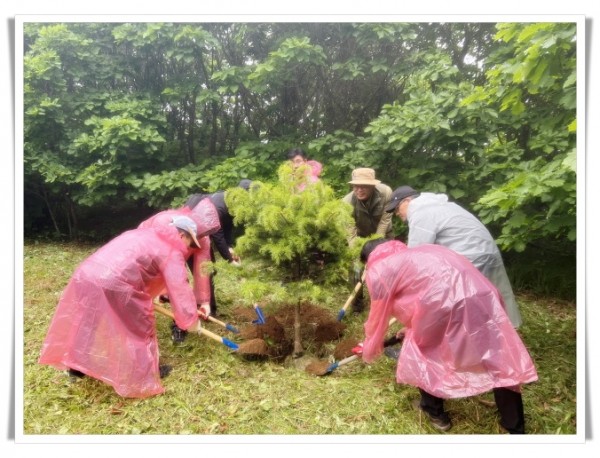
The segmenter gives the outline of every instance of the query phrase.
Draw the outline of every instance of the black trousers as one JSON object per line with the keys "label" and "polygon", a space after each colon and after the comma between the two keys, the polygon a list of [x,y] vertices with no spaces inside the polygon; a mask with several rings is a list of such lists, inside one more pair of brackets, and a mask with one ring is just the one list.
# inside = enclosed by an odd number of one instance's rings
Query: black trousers
{"label": "black trousers", "polygon": [[[356,313],[360,313],[364,310],[365,306],[364,301],[364,291],[365,286],[363,285],[359,290],[355,296],[354,300],[352,304],[352,311]],[[361,277],[364,269],[355,269],[352,265],[349,270],[348,282],[351,289],[353,291],[357,283],[361,281]]]}
{"label": "black trousers", "polygon": [[[217,309],[217,305],[215,295],[214,275],[216,275],[216,271],[210,273],[210,292],[211,296],[210,301],[210,309],[211,315],[216,316]],[[193,255],[188,258],[187,264],[193,275]],[[210,254],[211,262],[215,263],[215,256],[214,251],[211,245]]]}
{"label": "black trousers", "polygon": [[[500,425],[511,434],[525,434],[525,424],[523,403],[521,394],[507,388],[493,388],[494,398],[500,417]],[[421,396],[420,406],[427,413],[435,417],[443,417],[448,415],[444,409],[444,399],[436,397],[419,388]]]}

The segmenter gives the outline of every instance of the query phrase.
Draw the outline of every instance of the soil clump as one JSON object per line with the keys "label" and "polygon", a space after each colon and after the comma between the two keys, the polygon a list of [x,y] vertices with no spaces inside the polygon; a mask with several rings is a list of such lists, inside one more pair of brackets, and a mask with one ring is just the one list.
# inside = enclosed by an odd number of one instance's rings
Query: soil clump
{"label": "soil clump", "polygon": [[[265,324],[254,323],[257,317],[253,309],[238,307],[232,311],[241,321],[254,322],[240,329],[239,337],[248,341],[239,345],[238,353],[242,355],[247,359],[273,359],[279,362],[284,360],[293,353],[295,305],[283,305],[271,315],[263,310],[265,317]],[[343,335],[346,325],[337,321],[329,311],[308,303],[302,303],[299,310],[301,342],[306,352],[323,356],[326,344],[339,339]]]}
{"label": "soil clump", "polygon": [[333,352],[333,355],[336,360],[340,360],[352,355],[352,349],[358,345],[359,340],[355,338],[347,339],[340,342],[335,348]]}

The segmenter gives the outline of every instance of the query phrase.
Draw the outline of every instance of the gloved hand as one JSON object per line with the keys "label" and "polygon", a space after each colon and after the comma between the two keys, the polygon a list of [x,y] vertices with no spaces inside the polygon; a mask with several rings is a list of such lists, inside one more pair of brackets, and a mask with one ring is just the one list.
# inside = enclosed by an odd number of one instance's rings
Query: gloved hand
{"label": "gloved hand", "polygon": [[241,265],[242,264],[238,261],[234,261],[236,260],[232,261],[231,260],[231,264],[237,267],[240,267]]}
{"label": "gloved hand", "polygon": [[208,320],[208,318],[210,314],[210,306],[208,303],[204,303],[200,305],[199,312],[199,316],[204,320]]}
{"label": "gloved hand", "polygon": [[360,342],[351,350],[354,355],[362,355],[363,351],[363,344],[364,343]]}
{"label": "gloved hand", "polygon": [[229,248],[229,251],[232,257],[232,262],[234,262],[241,263],[240,257],[236,254],[232,248]]}
{"label": "gloved hand", "polygon": [[362,275],[364,270],[363,266],[357,263],[354,263],[353,266],[352,272],[352,276],[353,284],[357,283],[362,282]]}

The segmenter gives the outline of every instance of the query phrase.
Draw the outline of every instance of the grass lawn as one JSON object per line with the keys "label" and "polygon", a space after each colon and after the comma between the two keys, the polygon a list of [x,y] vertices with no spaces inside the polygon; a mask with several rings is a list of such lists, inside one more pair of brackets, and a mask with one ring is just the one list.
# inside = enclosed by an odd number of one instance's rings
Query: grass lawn
{"label": "grass lawn", "polygon": [[[27,241],[24,248],[23,349],[23,434],[28,435],[396,435],[425,435],[438,434],[425,417],[411,407],[411,401],[419,397],[416,388],[395,384],[395,361],[383,356],[370,366],[356,360],[326,376],[315,376],[300,368],[290,359],[283,363],[246,360],[218,343],[203,336],[189,335],[181,347],[171,343],[169,318],[157,317],[161,362],[174,366],[172,373],[163,380],[166,394],[143,400],[121,398],[107,385],[88,377],[74,382],[64,373],[37,363],[41,347],[60,295],[77,265],[98,247],[72,244],[36,243]],[[537,367],[540,381],[523,387],[527,433],[541,435],[573,435],[577,433],[576,401],[576,305],[572,303],[517,293],[524,324],[519,331]],[[495,407],[487,405],[494,398],[488,393],[478,397],[446,401],[446,405],[454,423],[447,435],[506,434],[499,425]],[[233,321],[232,309],[240,306],[236,293],[238,282],[235,269],[220,269],[215,278],[221,321]],[[348,296],[350,287],[344,284],[330,292],[330,298],[322,305],[335,317]],[[348,314],[343,321],[347,326],[344,336],[362,337],[362,328],[367,312],[357,316]],[[262,265],[246,261],[243,267],[265,274],[265,282],[277,282]],[[214,323],[206,323],[207,329],[233,340],[237,338]],[[266,314],[273,313],[277,304],[263,304]]]}

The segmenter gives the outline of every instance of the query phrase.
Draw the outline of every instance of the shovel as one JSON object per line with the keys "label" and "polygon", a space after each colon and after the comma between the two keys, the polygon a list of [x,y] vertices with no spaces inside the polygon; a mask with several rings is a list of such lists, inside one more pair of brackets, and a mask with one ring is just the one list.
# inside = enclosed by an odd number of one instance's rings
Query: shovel
{"label": "shovel", "polygon": [[354,289],[343,306],[338,313],[337,321],[341,321],[345,315],[348,308],[354,301],[364,282],[366,277],[366,269],[362,273],[361,280],[355,285]]}
{"label": "shovel", "polygon": [[[330,364],[326,361],[319,363],[314,363],[307,368],[307,372],[308,371],[316,375],[322,376],[330,374],[339,367],[347,364],[361,358],[361,355],[354,354],[343,359]],[[384,341],[384,347],[392,346],[403,341],[403,337],[399,338],[394,335]],[[390,326],[396,322],[396,318],[392,317],[387,325]]]}
{"label": "shovel", "polygon": [[[229,340],[203,328],[199,326],[198,332],[216,341],[221,343],[230,348],[234,350],[238,350],[238,345],[235,343]],[[174,320],[175,318],[174,314],[169,310],[159,305],[154,304],[154,310],[159,313],[168,317]]]}
{"label": "shovel", "polygon": [[257,314],[258,319],[253,321],[253,323],[258,324],[265,324],[266,322],[264,315],[261,309],[258,304],[254,304],[253,306],[256,314]]}
{"label": "shovel", "polygon": [[[228,323],[223,322],[209,315],[208,317],[208,321],[210,321],[219,325],[236,334],[239,334],[239,330],[234,326]],[[199,313],[200,316],[200,310],[198,313]]]}

